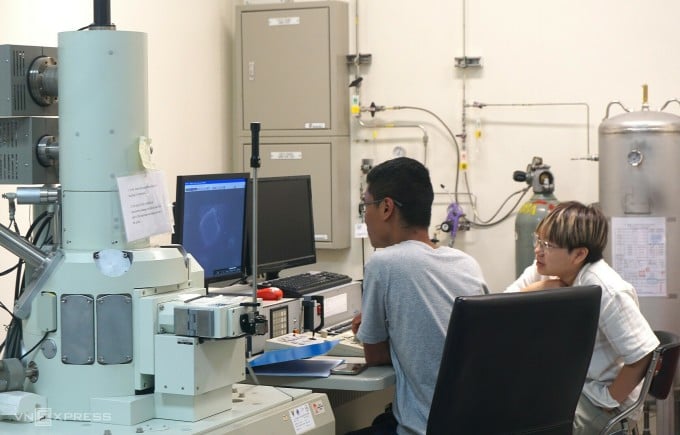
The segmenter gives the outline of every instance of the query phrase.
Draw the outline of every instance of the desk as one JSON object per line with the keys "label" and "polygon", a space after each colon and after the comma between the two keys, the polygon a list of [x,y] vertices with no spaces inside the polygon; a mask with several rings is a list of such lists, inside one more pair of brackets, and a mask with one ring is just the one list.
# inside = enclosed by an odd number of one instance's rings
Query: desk
{"label": "desk", "polygon": [[[332,375],[326,378],[312,377],[278,376],[266,376],[258,375],[257,379],[260,385],[277,386],[310,389],[316,392],[325,393],[328,397],[335,416],[337,435],[342,435],[349,431],[369,426],[374,418],[385,410],[386,405],[392,402],[394,394],[394,386],[396,378],[394,370],[391,366],[376,366],[367,368],[357,375]],[[365,362],[364,358],[354,357],[341,357],[348,362]],[[255,383],[249,375],[246,382]]]}
{"label": "desk", "polygon": [[[310,389],[314,390],[321,389],[330,390],[373,391],[382,390],[395,384],[395,374],[392,366],[377,366],[373,367],[369,367],[357,375],[331,375],[327,378],[290,376],[268,376],[258,375],[257,379],[261,385],[278,386],[285,386],[295,388]],[[343,357],[348,362],[363,362],[363,358],[353,358]],[[249,378],[249,382],[253,381]]]}

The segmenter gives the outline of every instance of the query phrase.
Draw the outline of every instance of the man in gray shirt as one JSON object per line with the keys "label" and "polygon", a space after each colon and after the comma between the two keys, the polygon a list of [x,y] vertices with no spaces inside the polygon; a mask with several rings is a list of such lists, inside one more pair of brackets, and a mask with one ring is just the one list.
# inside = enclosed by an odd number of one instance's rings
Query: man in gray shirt
{"label": "man in gray shirt", "polygon": [[[396,388],[393,410],[397,425],[393,434],[425,434],[431,404],[453,303],[456,297],[483,294],[487,288],[480,267],[472,257],[454,248],[437,246],[430,241],[428,233],[434,196],[428,170],[416,160],[403,157],[387,161],[373,168],[367,176],[368,187],[363,198],[362,207],[371,244],[376,248],[385,248],[375,252],[365,267],[363,287],[362,313],[354,319],[353,329],[364,346],[366,362],[370,365],[392,364],[396,374]],[[382,428],[379,433],[388,433],[392,431]],[[378,433],[370,428],[365,433]]]}

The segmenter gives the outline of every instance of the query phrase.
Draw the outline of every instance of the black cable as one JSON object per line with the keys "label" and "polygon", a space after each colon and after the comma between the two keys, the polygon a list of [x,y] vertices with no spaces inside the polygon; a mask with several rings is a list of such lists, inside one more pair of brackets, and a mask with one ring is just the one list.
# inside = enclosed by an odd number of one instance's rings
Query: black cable
{"label": "black cable", "polygon": [[[4,358],[17,358],[21,353],[21,347],[23,332],[21,319],[17,318],[5,305],[0,303],[0,308],[8,312],[13,317],[8,327],[5,341],[0,346],[0,351],[4,351]],[[44,210],[30,225],[26,233],[25,239],[30,242],[33,231],[38,228],[35,239],[38,240],[40,236],[53,217],[53,213]],[[24,260],[20,258],[16,265],[0,273],[0,277],[12,271],[16,271],[14,301],[18,300],[25,287],[25,273],[22,273]],[[18,235],[21,235],[16,221],[12,219],[10,225]],[[34,350],[35,347],[19,358],[21,359]],[[40,340],[36,347],[46,339],[47,334]],[[48,237],[50,236],[48,228]]]}
{"label": "black cable", "polygon": [[[14,232],[20,235],[20,232],[17,223],[15,219],[11,219],[9,223],[8,229],[14,227]],[[3,271],[0,271],[0,277],[8,274],[15,270],[18,266],[18,263],[14,265]]]}
{"label": "black cable", "polygon": [[[498,224],[508,219],[512,214],[514,210],[519,204],[521,200],[526,194],[530,188],[527,188],[516,192],[507,197],[506,199],[493,216],[489,220],[480,222],[470,221],[471,225],[479,228],[490,227]],[[455,146],[457,159],[455,183],[454,188],[454,198],[456,203],[459,204],[458,195],[458,190],[460,175],[460,160],[461,162],[460,148],[455,135],[445,122],[435,113],[425,108],[414,106],[395,106],[394,109],[408,109],[424,111],[436,119],[445,129],[451,138]],[[523,192],[518,201],[507,214],[495,222],[491,222],[498,214],[509,199],[521,192]],[[464,177],[466,182],[468,196],[472,197],[467,180],[467,172]]]}
{"label": "black cable", "polygon": [[21,282],[21,274],[24,262],[22,258],[18,263],[17,266],[17,270],[15,282],[15,302],[19,298],[21,291],[20,292],[21,288],[20,286]]}
{"label": "black cable", "polygon": [[49,227],[46,226],[51,223],[52,219],[51,215],[43,220],[37,230],[32,242],[33,242],[33,244],[37,246],[41,236],[46,227],[48,231],[47,235],[48,234],[49,236]]}
{"label": "black cable", "polygon": [[[10,310],[6,307],[4,303],[0,302],[0,307],[4,310],[10,315],[12,319],[10,322],[13,321],[18,320],[14,315],[11,310]],[[5,339],[1,344],[0,342],[0,354],[1,354],[5,346],[7,339],[7,333]],[[9,325],[6,329],[7,332],[9,329]]]}
{"label": "black cable", "polygon": [[44,335],[34,346],[20,357],[19,356],[19,360],[21,360],[28,355],[34,351],[38,346],[44,342],[50,332],[49,331],[44,334]]}
{"label": "black cable", "polygon": [[[7,333],[5,341],[0,348],[4,350],[4,358],[15,358],[19,356],[21,352],[21,344],[23,332],[22,329],[22,320],[12,315],[12,319],[7,329]],[[22,271],[23,260],[19,260],[16,266],[15,296],[14,300],[17,301],[20,295]]]}
{"label": "black cable", "polygon": [[21,319],[14,317],[10,323],[7,332],[5,343],[3,343],[4,353],[4,358],[16,358],[21,355],[21,342],[22,338]]}
{"label": "black cable", "polygon": [[519,204],[529,190],[529,187],[520,191],[518,191],[510,195],[503,204],[504,204],[513,196],[523,191],[523,193],[507,214],[495,222],[489,223],[478,223],[471,220],[471,225],[475,227],[484,228],[494,226],[506,220],[511,216],[515,209]]}
{"label": "black cable", "polygon": [[[34,229],[40,224],[40,226],[36,234],[36,241],[47,224],[51,221],[53,214],[46,211],[44,211],[33,221],[27,232],[25,237],[27,241],[31,241],[31,235]],[[21,259],[17,265],[17,271],[15,287],[15,301],[19,299],[25,287],[25,281],[24,283],[25,276],[21,272],[23,261]]]}
{"label": "black cable", "polygon": [[15,317],[12,311],[7,308],[7,307],[4,303],[0,302],[0,309],[2,309],[6,311],[12,318],[16,318]]}
{"label": "black cable", "polygon": [[[10,273],[15,270],[16,270],[20,263],[16,263],[16,264],[3,271],[0,271],[0,277],[4,276]],[[18,226],[15,220],[13,218],[10,222],[9,227],[10,229],[13,225],[15,233],[20,234]]]}
{"label": "black cable", "polygon": [[[528,186],[515,192],[514,192],[507,197],[492,216],[492,217],[486,220],[482,219],[477,213],[476,207],[473,204],[474,216],[473,223],[487,224],[491,223],[493,220],[500,212],[508,201],[514,196],[518,194],[522,193],[522,197],[520,199],[524,196],[531,187],[532,186]],[[465,174],[464,177],[466,188],[469,196],[471,196],[467,174]],[[511,212],[516,208],[518,204],[515,204],[511,210]]]}
{"label": "black cable", "polygon": [[[36,227],[49,213],[48,211],[44,211],[37,217],[34,220],[29,227],[27,231],[25,236],[26,240],[31,240],[31,236],[33,231]],[[50,220],[51,218],[53,216],[50,216]]]}
{"label": "black cable", "polygon": [[9,268],[1,272],[0,271],[0,276],[4,276],[10,273],[15,270],[18,266],[19,263],[18,263]]}

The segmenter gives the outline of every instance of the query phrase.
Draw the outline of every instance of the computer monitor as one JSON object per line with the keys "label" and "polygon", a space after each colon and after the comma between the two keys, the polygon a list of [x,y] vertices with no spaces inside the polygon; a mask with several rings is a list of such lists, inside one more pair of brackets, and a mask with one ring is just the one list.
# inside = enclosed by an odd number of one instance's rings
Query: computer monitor
{"label": "computer monitor", "polygon": [[248,193],[248,173],[224,173],[222,174],[182,175],[177,177],[175,213],[175,232],[172,239],[174,243],[181,244],[198,262],[205,271],[205,284],[246,277],[244,244],[245,240],[246,204]]}
{"label": "computer monitor", "polygon": [[[258,274],[264,273],[267,279],[277,278],[280,271],[288,268],[316,263],[316,255],[312,203],[311,179],[309,175],[297,175],[295,176],[257,178],[258,204],[258,237],[257,242],[258,250]],[[248,232],[249,236],[246,248],[247,253],[247,272],[251,275],[252,228],[251,199],[249,194]]]}

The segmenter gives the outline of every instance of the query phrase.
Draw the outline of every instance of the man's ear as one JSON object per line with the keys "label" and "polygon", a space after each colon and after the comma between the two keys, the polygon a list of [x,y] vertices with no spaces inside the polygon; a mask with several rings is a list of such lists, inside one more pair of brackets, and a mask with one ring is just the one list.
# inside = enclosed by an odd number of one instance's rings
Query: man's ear
{"label": "man's ear", "polygon": [[397,206],[396,205],[391,198],[387,197],[383,200],[383,201],[381,205],[383,212],[384,216],[389,216],[393,215]]}
{"label": "man's ear", "polygon": [[393,200],[388,195],[388,197],[384,199],[382,203],[383,209],[385,213],[389,212],[393,212],[397,208],[397,204],[395,204]]}

